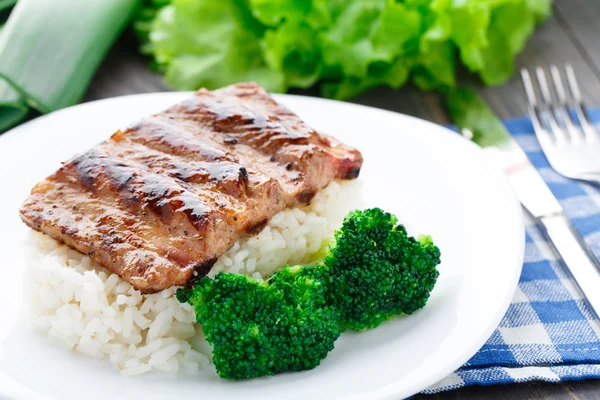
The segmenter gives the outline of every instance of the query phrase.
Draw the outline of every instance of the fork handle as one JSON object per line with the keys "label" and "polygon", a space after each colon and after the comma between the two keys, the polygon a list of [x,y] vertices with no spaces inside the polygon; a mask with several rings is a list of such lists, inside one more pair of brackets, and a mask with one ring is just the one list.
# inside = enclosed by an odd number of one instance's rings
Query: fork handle
{"label": "fork handle", "polygon": [[600,315],[600,262],[591,252],[581,236],[568,219],[562,213],[548,216],[541,217],[540,220],[548,236],[551,240],[567,267],[571,274],[590,304],[597,316]]}

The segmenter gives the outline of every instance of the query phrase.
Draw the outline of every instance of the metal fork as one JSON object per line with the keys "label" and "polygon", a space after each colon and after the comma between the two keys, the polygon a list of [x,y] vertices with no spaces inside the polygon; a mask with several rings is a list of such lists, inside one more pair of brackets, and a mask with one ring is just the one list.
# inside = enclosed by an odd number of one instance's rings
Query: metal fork
{"label": "metal fork", "polygon": [[[545,70],[539,66],[535,70],[537,89],[527,69],[521,69],[521,75],[528,101],[528,110],[534,126],[535,133],[550,164],[557,172],[569,178],[589,181],[600,185],[600,135],[590,122],[586,114],[582,100],[580,88],[572,66],[568,64],[563,69],[569,91],[566,91],[561,71],[553,64],[550,68],[550,73],[552,80],[548,80]],[[574,108],[575,118],[568,110]]]}

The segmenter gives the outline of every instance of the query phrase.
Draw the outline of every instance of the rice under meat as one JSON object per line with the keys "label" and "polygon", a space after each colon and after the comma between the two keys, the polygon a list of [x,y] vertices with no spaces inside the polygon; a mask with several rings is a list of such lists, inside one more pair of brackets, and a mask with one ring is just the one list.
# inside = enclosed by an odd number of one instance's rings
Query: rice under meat
{"label": "rice under meat", "polygon": [[[175,296],[176,288],[170,288],[154,294],[142,294],[119,276],[97,265],[88,257],[40,233],[31,232],[32,250],[25,281],[28,309],[33,325],[62,346],[96,358],[107,358],[121,370],[122,375],[137,375],[153,370],[170,373],[179,371],[196,372],[200,366],[209,365],[211,348],[204,339],[191,306],[179,303]],[[360,181],[332,182],[317,194],[309,206],[284,210],[275,215],[259,235],[238,240],[232,248],[219,258],[209,275],[222,271],[250,275],[257,279],[264,279],[286,264],[305,263],[327,243],[347,212],[360,206],[358,193]]]}

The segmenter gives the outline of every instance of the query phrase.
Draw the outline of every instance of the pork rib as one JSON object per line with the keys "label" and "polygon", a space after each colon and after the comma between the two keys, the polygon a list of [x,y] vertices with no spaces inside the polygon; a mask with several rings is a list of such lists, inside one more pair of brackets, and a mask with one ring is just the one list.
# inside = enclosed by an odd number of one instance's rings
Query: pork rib
{"label": "pork rib", "polygon": [[218,257],[228,250],[239,237],[258,233],[276,213],[286,208],[308,203],[316,193],[334,179],[352,179],[358,176],[363,158],[358,151],[312,129],[285,107],[277,103],[256,83],[241,83],[214,91],[200,90],[191,98],[113,135],[110,139],[69,160],[57,171],[35,186],[20,210],[22,220],[28,225],[86,254],[99,264],[118,274],[144,293],[156,292],[174,285],[183,285],[208,272]]}

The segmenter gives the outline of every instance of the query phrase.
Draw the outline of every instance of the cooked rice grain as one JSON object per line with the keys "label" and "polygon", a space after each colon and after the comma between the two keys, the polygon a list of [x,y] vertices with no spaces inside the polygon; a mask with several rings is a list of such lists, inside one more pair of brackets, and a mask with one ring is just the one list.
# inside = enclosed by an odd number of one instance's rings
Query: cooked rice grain
{"label": "cooked rice grain", "polygon": [[[192,373],[209,363],[211,349],[202,336],[201,327],[196,324],[192,307],[177,301],[174,287],[158,293],[147,295],[142,294],[121,278],[96,264],[88,257],[40,233],[31,233],[32,250],[25,281],[28,309],[33,325],[54,341],[67,348],[97,358],[108,357],[125,376],[136,375],[153,370],[169,373],[183,371]],[[358,200],[359,181],[334,182],[318,193],[309,206],[285,210],[275,215],[265,229],[256,236],[238,240],[232,248],[218,259],[209,275],[222,271],[251,275],[259,280],[265,278],[284,265],[308,262],[330,239],[346,213],[359,205]]]}

